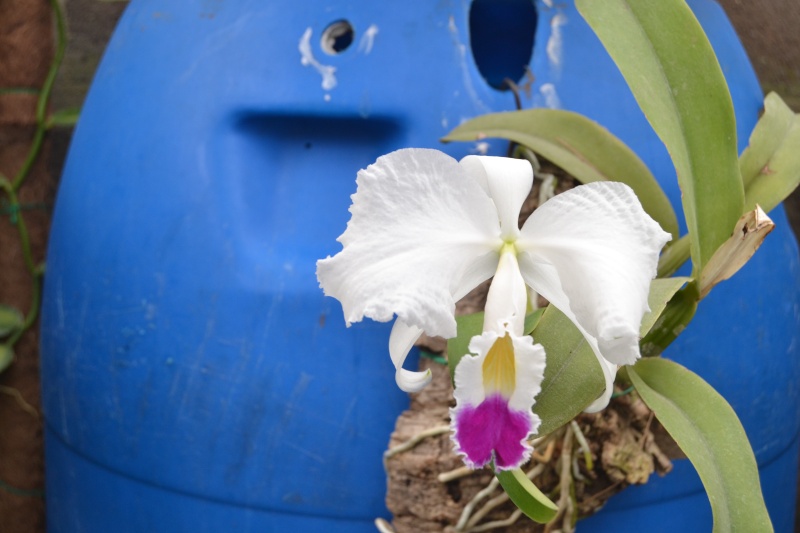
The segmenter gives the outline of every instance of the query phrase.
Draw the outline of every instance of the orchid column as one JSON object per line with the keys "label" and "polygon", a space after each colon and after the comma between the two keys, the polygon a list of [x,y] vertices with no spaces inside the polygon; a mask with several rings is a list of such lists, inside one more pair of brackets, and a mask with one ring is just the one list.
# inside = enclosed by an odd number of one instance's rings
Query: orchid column
{"label": "orchid column", "polygon": [[522,332],[527,304],[526,285],[542,295],[572,320],[586,338],[597,357],[606,381],[605,393],[589,408],[603,409],[612,393],[617,364],[631,364],[639,357],[638,330],[647,306],[648,285],[655,275],[659,251],[670,238],[643,210],[633,191],[621,183],[600,182],[578,187],[544,203],[518,228],[519,211],[532,186],[533,173],[528,161],[493,157],[468,156],[459,162],[436,150],[408,149],[387,154],[358,174],[350,221],[340,239],[344,250],[318,262],[317,276],[326,294],[341,300],[347,324],[369,317],[382,322],[397,317],[391,336],[389,349],[400,388],[414,393],[430,382],[430,374],[401,368],[410,348],[423,332],[448,338],[456,336],[455,302],[483,281],[494,276],[487,301],[483,335],[473,337],[469,347],[474,356],[463,357],[455,372],[457,406],[452,413],[455,444],[469,466],[480,467],[494,459],[496,469],[515,469],[530,456],[527,438],[536,431],[540,420],[530,411],[541,386],[545,364],[545,350]]}

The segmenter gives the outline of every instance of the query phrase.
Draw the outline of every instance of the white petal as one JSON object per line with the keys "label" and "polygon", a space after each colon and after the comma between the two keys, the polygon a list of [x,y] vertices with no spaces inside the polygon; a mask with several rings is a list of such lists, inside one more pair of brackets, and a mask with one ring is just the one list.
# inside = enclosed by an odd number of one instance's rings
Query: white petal
{"label": "white petal", "polygon": [[396,369],[396,381],[399,388],[404,391],[409,392],[418,392],[430,383],[432,376],[430,370],[422,372],[405,370],[402,366],[407,356],[415,342],[419,339],[423,332],[420,328],[406,324],[402,320],[398,319],[393,326],[389,340],[389,350],[392,361]]}
{"label": "white petal", "polygon": [[429,334],[451,338],[457,333],[454,319],[455,295],[468,292],[464,282],[477,284],[493,275],[501,242],[496,208],[485,192],[454,159],[439,151],[424,149],[406,149],[388,154],[357,174],[357,192],[352,196],[351,219],[344,234],[338,238],[344,249],[334,257],[317,261],[317,276],[326,294],[341,300],[347,324],[369,317],[378,321],[390,321],[395,313],[406,324],[416,326]]}
{"label": "white petal", "polygon": [[525,283],[520,273],[518,262],[514,250],[502,251],[496,272],[489,289],[485,306],[484,325],[483,330],[495,332],[501,334],[507,330],[518,337],[523,334],[525,317],[527,306],[527,291]]}
{"label": "white petal", "polygon": [[519,234],[518,218],[522,206],[532,187],[533,179],[533,171],[530,163],[526,160],[487,156],[466,156],[460,162],[470,175],[488,191],[496,206],[502,231],[502,238],[508,240],[515,239]]}
{"label": "white petal", "polygon": [[[598,398],[584,410],[584,412],[591,413],[599,412],[607,407],[613,393],[613,388],[617,370],[617,365],[608,361],[602,357],[597,357],[604,375],[606,386],[602,395]],[[594,351],[597,355],[598,351]]]}
{"label": "white petal", "polygon": [[633,191],[622,183],[596,182],[572,189],[546,202],[535,211],[523,226],[517,246],[520,251],[520,266],[526,283],[566,314],[590,336],[596,339],[600,352],[608,361],[618,364],[632,364],[639,357],[638,336],[642,316],[648,310],[647,299],[650,283],[655,276],[659,252],[670,236],[644,212]]}

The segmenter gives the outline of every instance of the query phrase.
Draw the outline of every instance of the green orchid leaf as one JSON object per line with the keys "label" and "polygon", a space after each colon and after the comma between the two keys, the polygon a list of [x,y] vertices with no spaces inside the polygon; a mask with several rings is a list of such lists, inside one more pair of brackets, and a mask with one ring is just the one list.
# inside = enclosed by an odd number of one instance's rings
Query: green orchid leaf
{"label": "green orchid leaf", "polygon": [[531,335],[531,334],[538,324],[546,308],[543,307],[536,310],[526,316],[524,324],[524,334],[527,335]]}
{"label": "green orchid leaf", "polygon": [[800,115],[794,114],[776,93],[769,93],[765,99],[765,111],[751,135],[748,148],[740,156],[740,167],[745,188],[745,209],[752,210],[758,204],[767,213],[773,209],[789,195],[800,183]]}
{"label": "green orchid leaf", "polygon": [[640,336],[646,336],[655,324],[674,295],[681,287],[692,279],[688,277],[673,277],[675,278],[657,279],[652,281],[648,297],[648,304],[650,311],[644,315],[640,329]]}
{"label": "green orchid leaf", "polygon": [[690,257],[690,240],[688,235],[684,235],[679,239],[671,243],[668,247],[664,249],[659,259],[657,274],[657,278],[667,278],[676,272]]}
{"label": "green orchid leaf", "polygon": [[24,318],[21,312],[15,308],[10,306],[0,304],[0,337],[3,337],[21,328],[24,323]]}
{"label": "green orchid leaf", "polygon": [[558,514],[558,507],[532,483],[521,469],[497,472],[496,477],[511,500],[524,514],[536,522],[544,524],[549,522]]}
{"label": "green orchid leaf", "polygon": [[698,303],[700,299],[698,286],[694,279],[689,279],[685,287],[675,292],[649,330],[640,341],[640,352],[643,357],[653,357],[661,354],[685,329],[696,313]]}
{"label": "green orchid leaf", "polygon": [[482,333],[484,313],[482,312],[472,314],[459,316],[456,317],[457,329],[457,336],[447,340],[447,354],[448,366],[452,382],[454,383],[455,369],[462,358],[470,352],[468,348],[471,338]]}
{"label": "green orchid leaf", "polygon": [[582,115],[569,111],[539,108],[527,110],[483,115],[463,123],[448,134],[443,141],[466,141],[489,137],[508,139],[529,148],[562,168],[583,183],[599,181],[619,181],[627,184],[635,191],[646,212],[674,237],[678,238],[678,224],[674,210],[662,189],[647,167],[630,148],[599,124]]}
{"label": "green orchid leaf", "polygon": [[700,271],[727,238],[744,210],[744,191],[738,165],[736,132],[733,105],[723,74],[712,48],[699,23],[684,0],[576,0],[576,7],[600,39],[620,70],[648,121],[666,146],[675,167],[682,192],[683,207],[691,240],[691,255],[696,273]]}
{"label": "green orchid leaf", "polygon": [[534,342],[541,344],[545,349],[547,359],[541,393],[537,395],[533,411],[541,418],[541,425],[537,434],[546,435],[571,420],[599,396],[606,387],[602,371],[594,353],[582,334],[563,313],[552,305],[547,307],[539,323],[533,332]]}
{"label": "green orchid leaf", "polygon": [[660,358],[641,359],[634,367],[628,367],[628,375],[640,396],[691,461],[702,480],[712,507],[715,533],[772,531],[770,519],[761,493],[757,464],[744,430],[736,414],[723,397],[697,375],[674,362]]}
{"label": "green orchid leaf", "polygon": [[6,344],[0,344],[0,373],[4,371],[13,362],[14,356],[13,348]]}

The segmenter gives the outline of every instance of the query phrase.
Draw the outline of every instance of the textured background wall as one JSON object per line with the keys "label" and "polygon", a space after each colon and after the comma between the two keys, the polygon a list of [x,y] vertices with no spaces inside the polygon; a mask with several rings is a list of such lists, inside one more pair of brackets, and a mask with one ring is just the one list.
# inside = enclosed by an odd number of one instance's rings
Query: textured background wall
{"label": "textured background wall", "polygon": [[[44,530],[43,471],[38,373],[38,336],[35,329],[25,336],[18,346],[16,362],[0,376],[0,529],[5,533],[38,533]],[[35,95],[28,91],[14,92],[2,91],[10,87],[36,88],[41,86],[53,53],[53,32],[50,8],[48,0],[0,0],[0,172],[7,176],[15,173],[21,165],[33,134]],[[748,51],[765,91],[776,90],[796,111],[800,108],[800,0],[721,0]],[[126,2],[103,0],[65,0],[69,28],[69,45],[52,100],[52,110],[80,106],[115,24],[125,7]],[[71,135],[70,128],[52,130],[41,156],[21,194],[21,201],[30,208],[25,214],[37,259],[42,260],[55,189]],[[27,309],[30,296],[30,284],[21,261],[16,231],[0,203],[0,301]],[[800,227],[800,194],[796,194],[787,202],[796,230]]]}

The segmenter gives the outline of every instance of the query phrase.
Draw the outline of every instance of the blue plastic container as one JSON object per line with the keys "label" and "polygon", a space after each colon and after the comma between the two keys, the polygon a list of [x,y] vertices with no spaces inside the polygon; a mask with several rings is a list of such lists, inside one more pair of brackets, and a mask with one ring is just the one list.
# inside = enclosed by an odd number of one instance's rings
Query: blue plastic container
{"label": "blue plastic container", "polygon": [[[656,173],[677,207],[679,194],[669,158],[636,106],[611,60],[570,3],[538,2],[535,8],[516,0],[477,2],[470,20],[470,2],[198,1],[132,1],[115,33],[83,109],[60,188],[51,236],[42,323],[42,374],[46,427],[48,528],[52,532],[374,531],[373,518],[386,515],[382,454],[396,418],[408,401],[395,387],[387,349],[388,324],[364,323],[345,329],[338,302],[323,297],[314,275],[314,261],[340,249],[335,239],[345,227],[356,172],[389,151],[405,146],[440,147],[457,157],[486,150],[500,154],[503,143],[439,145],[438,139],[465,119],[490,111],[514,109],[512,94],[498,89],[506,76],[525,82],[523,64],[529,60],[535,79],[523,105],[552,105],[579,111],[599,121],[632,146]],[[771,214],[778,226],[752,262],[732,281],[716,289],[669,355],[697,371],[726,396],[741,416],[759,460],[767,503],[778,531],[791,531],[798,463],[798,250],[780,208]],[[587,531],[665,531],[710,529],[710,509],[694,470],[683,461],[670,476],[624,493],[581,527]],[[716,48],[733,93],[743,148],[761,105],[761,92],[741,47],[719,7],[708,0],[691,3]]]}

